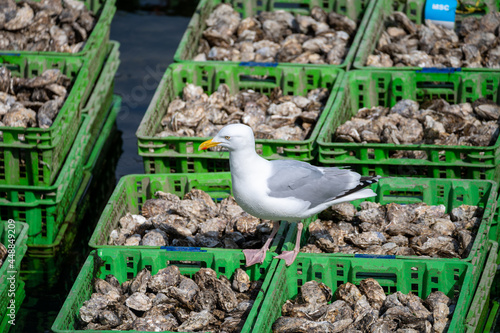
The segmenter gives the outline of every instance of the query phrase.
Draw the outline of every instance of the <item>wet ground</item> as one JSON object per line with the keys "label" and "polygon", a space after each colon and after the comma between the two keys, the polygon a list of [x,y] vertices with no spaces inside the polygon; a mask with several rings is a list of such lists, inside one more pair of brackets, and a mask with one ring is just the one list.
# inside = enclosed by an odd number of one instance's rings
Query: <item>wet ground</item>
{"label": "wet ground", "polygon": [[143,116],[168,65],[173,62],[174,54],[196,5],[196,1],[134,0],[117,0],[119,8],[112,23],[110,39],[120,42],[120,57],[121,63],[116,76],[114,93],[123,97],[121,110],[116,121],[117,129],[114,130],[106,151],[87,191],[86,199],[79,203],[77,223],[71,224],[66,234],[73,236],[74,241],[68,238],[55,258],[41,259],[25,257],[22,270],[22,278],[26,283],[26,297],[16,319],[16,326],[9,332],[22,333],[52,332],[50,329],[90,250],[87,244],[102,210],[120,177],[125,175],[144,172],[142,161],[137,152],[137,144],[135,133]]}

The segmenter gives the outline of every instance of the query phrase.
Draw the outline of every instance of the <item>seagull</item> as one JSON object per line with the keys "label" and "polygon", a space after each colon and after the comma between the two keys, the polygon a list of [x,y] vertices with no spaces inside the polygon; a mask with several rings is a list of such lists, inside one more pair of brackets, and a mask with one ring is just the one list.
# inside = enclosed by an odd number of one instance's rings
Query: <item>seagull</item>
{"label": "seagull", "polygon": [[287,267],[293,263],[299,251],[300,241],[303,225],[300,221],[314,215],[335,204],[365,198],[376,196],[374,192],[366,187],[378,181],[381,176],[371,177],[363,177],[357,173],[349,170],[333,167],[317,167],[305,162],[294,160],[267,160],[258,155],[255,150],[255,138],[251,127],[241,124],[231,124],[222,128],[215,137],[204,142],[199,146],[199,150],[204,150],[216,146],[220,146],[228,149],[233,195],[236,201],[244,211],[258,218],[274,221],[272,233],[262,248],[258,250],[244,249],[247,267],[263,261],[270,244],[279,229],[279,221],[299,222],[295,247],[293,251],[284,251],[276,258],[285,260]]}

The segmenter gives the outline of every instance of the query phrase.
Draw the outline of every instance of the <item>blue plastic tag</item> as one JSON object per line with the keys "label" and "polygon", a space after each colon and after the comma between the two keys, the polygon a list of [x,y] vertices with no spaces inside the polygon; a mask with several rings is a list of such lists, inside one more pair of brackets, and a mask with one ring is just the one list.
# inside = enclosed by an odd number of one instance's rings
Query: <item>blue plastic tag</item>
{"label": "blue plastic tag", "polygon": [[422,70],[416,70],[416,73],[432,73],[449,74],[462,71],[461,70],[461,68],[452,68],[454,67],[444,68],[429,67],[425,68],[422,68]]}
{"label": "blue plastic tag", "polygon": [[394,255],[384,255],[366,254],[355,254],[354,257],[357,258],[366,258],[383,259],[396,259],[396,256]]}
{"label": "blue plastic tag", "polygon": [[205,250],[200,249],[202,248],[196,247],[183,247],[165,246],[161,246],[160,248],[167,251],[171,251],[188,252],[208,252]]}
{"label": "blue plastic tag", "polygon": [[424,16],[425,20],[431,20],[435,24],[441,25],[445,27],[450,29],[454,29],[456,8],[457,8],[457,0],[427,0],[425,5],[425,9]]}

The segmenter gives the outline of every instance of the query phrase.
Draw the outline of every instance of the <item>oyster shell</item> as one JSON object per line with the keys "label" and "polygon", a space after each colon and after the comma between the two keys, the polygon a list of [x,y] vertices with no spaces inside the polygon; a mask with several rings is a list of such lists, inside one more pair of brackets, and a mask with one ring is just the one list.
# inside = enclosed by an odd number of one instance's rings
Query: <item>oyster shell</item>
{"label": "oyster shell", "polygon": [[262,281],[251,281],[245,271],[239,269],[234,273],[232,283],[223,274],[218,279],[216,272],[208,268],[200,269],[194,276],[194,280],[181,275],[178,266],[172,265],[159,270],[157,274],[153,275],[146,269],[141,270],[135,278],[125,282],[121,285],[113,275],[108,275],[105,280],[97,279],[94,284],[95,291],[90,300],[86,301],[79,311],[83,323],[82,329],[99,329],[157,331],[186,331],[199,330],[215,332],[237,332],[241,329],[257,295],[260,291]]}
{"label": "oyster shell", "polygon": [[285,62],[341,64],[357,29],[357,23],[345,16],[333,12],[327,13],[321,8],[316,6],[311,9],[311,16],[301,15],[294,15],[287,11],[281,10],[276,10],[272,12],[261,12],[255,16],[240,19],[239,14],[228,4],[221,4],[215,8],[206,21],[207,27],[203,32],[199,45],[198,52],[193,58],[198,61],[213,60],[234,61]]}
{"label": "oyster shell", "polygon": [[72,0],[45,0],[43,1],[33,1],[13,2],[7,1],[9,5],[0,8],[0,15],[1,27],[0,31],[1,49],[8,50],[47,51],[76,53],[81,51],[96,22],[94,15],[85,6],[84,2]]}
{"label": "oyster shell", "polygon": [[185,195],[182,200],[173,194],[163,193],[156,193],[160,198],[150,199],[143,203],[142,212],[143,216],[128,213],[120,219],[119,226],[111,232],[108,243],[114,245],[131,245],[162,246],[167,245],[180,246],[222,247],[235,249],[244,248],[259,248],[264,244],[272,230],[273,221],[266,221],[255,218],[247,214],[237,204],[231,196],[216,204],[206,192],[194,189]]}
{"label": "oyster shell", "polygon": [[[229,88],[226,84],[221,84],[213,94],[207,97],[202,88],[188,83],[183,90],[183,99],[174,99],[167,108],[167,113],[161,121],[163,129],[157,136],[196,136],[200,137],[213,136],[225,125],[231,123],[244,123],[253,128],[258,138],[293,140],[303,140],[308,136],[328,99],[329,91],[325,88],[314,89],[305,96],[283,96],[281,89],[277,86],[269,97],[251,90],[243,90],[231,96]],[[272,42],[260,41],[251,47],[260,55],[269,52],[276,47]]]}
{"label": "oyster shell", "polygon": [[382,206],[376,203],[364,202],[359,205],[359,212],[350,203],[332,207],[319,215],[320,219],[309,223],[309,238],[300,251],[312,253],[354,253],[399,255],[410,256],[414,255],[444,258],[466,258],[470,252],[482,215],[482,209],[475,206],[463,205],[452,209],[449,215],[445,213],[446,209],[445,205],[429,206],[423,203],[404,205],[392,203]]}
{"label": "oyster shell", "polygon": [[[448,315],[452,305],[444,294],[440,292],[431,293],[425,301],[410,293],[406,295],[399,291],[386,296],[382,288],[376,280],[370,278],[360,281],[360,289],[348,282],[339,286],[334,294],[338,300],[321,308],[321,314],[303,312],[310,304],[306,302],[302,289],[293,301],[287,300],[282,309],[283,316],[279,317],[272,326],[273,332],[381,332],[441,332],[445,329],[448,322]],[[304,283],[305,286],[312,281]],[[310,292],[308,287],[306,293]],[[370,306],[375,305],[377,309]]]}
{"label": "oyster shell", "polygon": [[[440,99],[425,103],[421,106],[412,100],[402,100],[398,102],[388,111],[380,112],[380,107],[367,108],[360,109],[356,115],[336,129],[334,137],[335,141],[407,144],[427,144],[481,146],[488,146],[496,142],[499,132],[498,122],[491,120],[496,120],[500,109],[495,103],[481,97],[472,104],[466,103],[450,105],[445,101]],[[427,158],[427,153],[420,151],[396,151],[391,153],[391,158]]]}
{"label": "oyster shell", "polygon": [[0,67],[0,90],[2,91],[0,95],[0,121],[4,126],[15,127],[32,127],[49,128],[52,124],[62,106],[67,95],[67,90],[71,81],[57,69],[50,69],[46,70],[39,76],[28,79],[16,77],[12,77],[10,71],[5,67]]}
{"label": "oyster shell", "polygon": [[496,68],[500,66],[498,61],[500,52],[495,34],[498,30],[498,13],[490,13],[481,17],[466,17],[461,23],[457,31],[437,25],[427,19],[424,24],[414,24],[403,12],[394,12],[385,23],[386,28],[380,36],[373,54],[368,56],[366,65],[378,67],[408,66],[427,67],[468,67],[477,68],[481,67]]}

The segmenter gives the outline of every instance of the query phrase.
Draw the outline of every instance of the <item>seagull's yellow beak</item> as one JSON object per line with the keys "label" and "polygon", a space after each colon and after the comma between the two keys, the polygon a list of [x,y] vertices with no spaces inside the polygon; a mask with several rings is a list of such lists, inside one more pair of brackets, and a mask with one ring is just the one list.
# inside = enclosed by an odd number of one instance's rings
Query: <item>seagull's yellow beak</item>
{"label": "seagull's yellow beak", "polygon": [[211,139],[204,142],[200,145],[198,150],[205,150],[211,147],[214,147],[220,144],[222,142],[214,142],[213,139]]}

